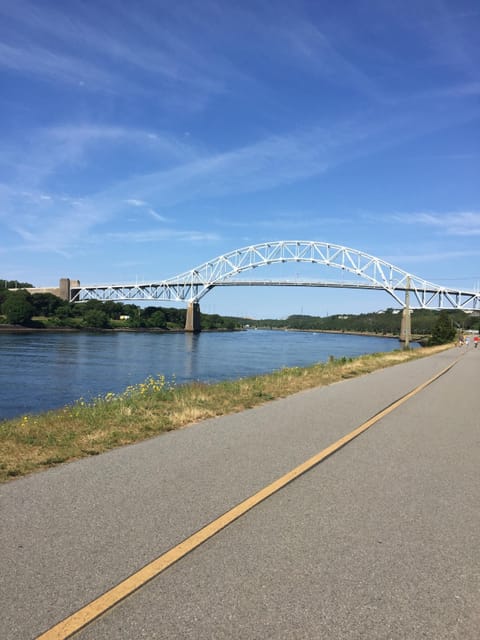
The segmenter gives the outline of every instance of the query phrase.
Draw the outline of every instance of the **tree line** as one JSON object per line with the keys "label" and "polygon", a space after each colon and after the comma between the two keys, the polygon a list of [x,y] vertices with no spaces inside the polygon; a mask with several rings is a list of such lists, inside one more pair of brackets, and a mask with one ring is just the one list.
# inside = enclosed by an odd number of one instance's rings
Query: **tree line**
{"label": "tree line", "polygon": [[[390,308],[380,312],[357,314],[340,314],[323,317],[304,315],[291,315],[286,320],[268,319],[255,321],[255,325],[259,327],[286,328],[302,330],[335,331],[350,331],[383,335],[399,335],[401,320],[401,311]],[[460,330],[479,329],[480,319],[477,315],[454,309],[442,312],[434,310],[416,309],[411,311],[411,319],[412,333],[416,335],[430,335],[441,313],[445,313],[452,326]]]}

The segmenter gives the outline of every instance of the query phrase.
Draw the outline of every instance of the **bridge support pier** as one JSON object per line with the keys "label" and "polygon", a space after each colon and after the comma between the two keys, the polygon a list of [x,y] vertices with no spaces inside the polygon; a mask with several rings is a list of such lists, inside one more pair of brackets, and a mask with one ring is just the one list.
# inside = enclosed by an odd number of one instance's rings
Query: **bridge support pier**
{"label": "bridge support pier", "polygon": [[407,288],[405,292],[405,306],[402,313],[402,316],[400,332],[400,341],[404,343],[404,348],[407,349],[410,347],[411,333],[411,320],[410,299],[410,295],[409,291],[410,285],[410,278],[411,277],[407,276]]}
{"label": "bridge support pier", "polygon": [[187,309],[185,331],[197,333],[201,332],[200,306],[198,302],[190,302]]}
{"label": "bridge support pier", "polygon": [[405,308],[402,313],[401,325],[400,332],[400,341],[404,343],[404,348],[408,349],[410,345],[411,335],[411,313],[410,309]]}

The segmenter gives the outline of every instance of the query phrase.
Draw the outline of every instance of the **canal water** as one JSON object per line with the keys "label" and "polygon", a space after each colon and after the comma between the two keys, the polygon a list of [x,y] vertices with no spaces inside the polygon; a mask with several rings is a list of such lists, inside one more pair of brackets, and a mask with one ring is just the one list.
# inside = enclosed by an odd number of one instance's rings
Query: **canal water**
{"label": "canal water", "polygon": [[334,357],[350,357],[368,353],[394,350],[401,346],[397,340],[389,338],[308,332],[250,330],[238,332],[201,333],[197,335],[182,333],[38,333],[0,334],[0,419],[39,412],[64,406],[82,398],[88,399],[111,392],[118,393],[130,385],[140,383],[149,376],[163,375],[168,379],[174,378],[177,384],[195,380],[210,382],[266,373],[286,367],[305,366]]}

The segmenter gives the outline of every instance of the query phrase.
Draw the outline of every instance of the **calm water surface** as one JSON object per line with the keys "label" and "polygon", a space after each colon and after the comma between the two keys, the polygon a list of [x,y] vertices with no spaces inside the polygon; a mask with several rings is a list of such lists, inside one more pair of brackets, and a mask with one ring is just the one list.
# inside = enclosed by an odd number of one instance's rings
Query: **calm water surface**
{"label": "calm water surface", "polygon": [[110,392],[121,392],[129,385],[142,382],[150,375],[164,374],[168,380],[174,376],[178,384],[194,380],[217,381],[270,372],[283,367],[302,366],[328,360],[329,356],[342,357],[397,349],[401,344],[395,339],[360,336],[284,331],[251,330],[242,332],[189,334],[121,333],[62,333],[0,334],[0,419],[57,408],[69,404],[82,397],[87,399]]}

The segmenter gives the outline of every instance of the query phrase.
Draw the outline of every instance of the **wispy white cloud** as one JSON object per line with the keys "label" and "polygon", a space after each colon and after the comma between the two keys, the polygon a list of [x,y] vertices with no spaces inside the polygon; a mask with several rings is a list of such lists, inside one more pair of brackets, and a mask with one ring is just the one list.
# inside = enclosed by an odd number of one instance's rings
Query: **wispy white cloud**
{"label": "wispy white cloud", "polygon": [[446,2],[440,2],[436,7],[435,20],[432,24],[424,23],[425,28],[424,32],[429,41],[437,59],[450,67],[454,67],[462,71],[466,76],[478,81],[480,77],[478,66],[478,44],[477,39],[468,37],[469,33],[475,33],[475,22],[470,19],[474,16],[466,14],[457,8],[454,2],[451,6]]}
{"label": "wispy white cloud", "polygon": [[[279,188],[321,175],[331,168],[396,144],[410,134],[408,113],[379,122],[364,117],[336,123],[329,127],[316,127],[265,137],[251,144],[222,152],[200,150],[169,136],[150,136],[151,132],[107,126],[57,127],[41,132],[31,148],[0,153],[4,166],[16,166],[16,175],[12,185],[0,188],[0,215],[12,229],[10,220],[15,220],[15,229],[26,241],[29,231],[48,249],[64,250],[108,221],[121,220],[129,207],[144,208],[146,213],[160,222],[167,222],[163,210],[200,199],[222,198]],[[97,168],[110,161],[116,162],[120,143],[127,146],[130,160],[136,148],[145,168],[140,174],[130,175],[131,164],[123,176],[117,171],[114,183],[97,182]],[[65,193],[63,183],[68,184],[68,166],[74,169],[77,194]],[[444,125],[444,119],[435,122],[433,118],[421,130]],[[424,223],[440,226],[440,218],[424,219]],[[104,159],[100,166],[96,160],[97,154]],[[86,172],[82,183],[82,170]]]}
{"label": "wispy white cloud", "polygon": [[[296,233],[293,234],[297,239],[299,230],[307,230],[310,237],[312,230],[316,230],[326,226],[345,225],[353,220],[346,215],[332,216],[320,216],[318,211],[306,211],[293,209],[289,211],[274,211],[267,209],[262,216],[255,213],[255,227],[264,230],[272,230],[274,233],[293,230]],[[224,217],[213,217],[212,220],[216,227],[224,229],[252,229],[252,223],[251,215],[240,215],[231,215]]]}
{"label": "wispy white cloud", "polygon": [[462,258],[480,257],[480,250],[474,250],[436,251],[425,250],[424,252],[411,254],[410,253],[392,254],[388,256],[384,256],[384,259],[392,264],[397,265],[401,263],[435,263],[445,263],[450,260],[454,260]]}
{"label": "wispy white cloud", "polygon": [[217,233],[200,231],[188,230],[183,231],[179,230],[162,228],[163,229],[152,229],[129,232],[107,232],[106,238],[113,241],[125,241],[129,243],[147,243],[172,239],[181,240],[182,242],[195,243],[218,241],[220,237]]}
{"label": "wispy white cloud", "polygon": [[286,51],[304,63],[306,69],[311,74],[318,74],[332,83],[353,89],[376,99],[384,100],[384,95],[379,86],[371,76],[365,72],[355,59],[340,50],[334,42],[334,38],[339,36],[337,32],[332,26],[329,31],[323,31],[311,21],[297,19],[293,21],[275,29],[276,35],[287,44]]}
{"label": "wispy white cloud", "polygon": [[135,207],[144,207],[148,206],[148,203],[142,200],[133,198],[131,198],[126,200],[126,203],[131,205]]}
{"label": "wispy white cloud", "polygon": [[[76,126],[59,126],[26,132],[24,141],[17,138],[16,144],[4,139],[4,144],[0,151],[0,218],[32,216],[40,216],[43,225],[48,225],[48,218],[62,211],[67,214],[66,205],[79,206],[83,198],[91,198],[101,187],[106,188],[108,184],[128,177],[138,171],[138,166],[172,166],[189,161],[196,153],[193,147],[185,144],[183,139],[177,141],[172,136],[135,129],[107,126],[80,125]],[[132,206],[149,205],[138,197],[132,198],[129,192],[123,199]],[[116,163],[116,173],[105,173],[104,166]],[[135,164],[119,164],[118,158],[126,157]],[[99,220],[105,216],[99,211]]]}
{"label": "wispy white cloud", "polygon": [[[178,103],[181,94],[185,95],[182,101],[184,107],[191,108],[208,100],[209,95],[224,91],[227,80],[237,73],[228,62],[204,47],[201,35],[196,33],[193,12],[184,12],[184,21],[178,22],[179,8],[172,10],[165,6],[159,14],[154,7],[145,6],[141,9],[116,4],[114,8],[98,3],[87,6],[53,4],[40,6],[27,0],[20,0],[13,5],[0,5],[0,12],[3,16],[3,29],[0,24],[0,66],[55,81],[78,85],[87,90],[154,94],[160,81],[167,90],[163,98],[164,102]],[[145,77],[136,77],[139,73],[150,78],[150,84]],[[24,33],[28,34],[27,39],[20,36]]]}
{"label": "wispy white cloud", "polygon": [[[229,151],[205,153],[172,168],[151,172],[125,180],[113,187],[102,192],[99,197],[108,199],[123,200],[132,199],[129,194],[136,193],[136,199],[154,204],[156,212],[162,207],[193,201],[199,198],[216,198],[271,189],[290,184],[320,175],[330,168],[363,153],[367,154],[377,147],[380,132],[377,124],[361,121],[340,123],[328,128],[320,127],[278,135],[268,136],[252,144],[235,148]],[[384,136],[380,144],[386,144]]]}
{"label": "wispy white cloud", "polygon": [[453,85],[446,89],[444,93],[451,96],[456,97],[465,97],[472,96],[474,97],[480,95],[480,80],[478,81],[465,82],[457,85]]}
{"label": "wispy white cloud", "polygon": [[389,216],[390,219],[402,224],[419,225],[425,226],[442,235],[451,236],[476,236],[480,235],[480,212],[474,211],[465,211],[461,212],[447,212],[443,213],[435,212],[414,212]]}
{"label": "wispy white cloud", "polygon": [[480,152],[474,152],[472,153],[466,152],[462,153],[454,153],[444,154],[436,156],[436,157],[449,160],[459,161],[474,162],[472,161],[479,162],[480,160]]}
{"label": "wispy white cloud", "polygon": [[193,201],[199,198],[216,198],[268,190],[299,182],[318,176],[344,163],[368,157],[429,133],[437,131],[474,116],[474,110],[451,114],[445,109],[433,114],[426,104],[422,106],[416,104],[411,108],[404,104],[398,113],[393,110],[388,114],[369,111],[348,119],[332,121],[328,127],[315,126],[275,135],[268,135],[250,144],[222,152],[215,151],[198,153],[190,159],[173,167],[147,172],[124,181],[103,193],[106,198],[128,198],[131,192],[154,205],[156,211],[163,207]]}
{"label": "wispy white cloud", "polygon": [[169,220],[164,216],[155,211],[149,204],[149,203],[143,200],[132,198],[126,200],[126,203],[138,208],[144,209],[148,213],[150,217],[160,222],[166,222]]}
{"label": "wispy white cloud", "polygon": [[161,130],[144,129],[133,126],[114,126],[106,124],[99,125],[86,123],[70,126],[66,125],[54,127],[45,130],[46,134],[61,141],[69,141],[82,145],[90,143],[102,143],[110,141],[119,141],[141,147],[145,152],[149,150],[165,155],[170,161],[187,159],[192,157],[195,153],[194,143],[186,141],[182,138]]}
{"label": "wispy white cloud", "polygon": [[152,218],[160,222],[168,222],[168,219],[164,216],[163,216],[158,213],[153,209],[152,208],[148,208],[148,212]]}
{"label": "wispy white cloud", "polygon": [[143,200],[132,198],[126,200],[127,204],[129,204],[137,208],[141,208],[146,210],[149,215],[154,219],[160,222],[166,222],[169,220],[164,216],[155,211],[149,204],[149,203]]}
{"label": "wispy white cloud", "polygon": [[38,75],[79,86],[100,87],[105,90],[112,86],[113,74],[106,73],[96,66],[85,61],[77,59],[66,54],[52,51],[44,47],[36,46],[32,44],[22,47],[0,42],[0,67],[33,75]]}
{"label": "wispy white cloud", "polygon": [[81,250],[89,233],[95,229],[100,223],[106,222],[109,218],[108,212],[91,209],[87,203],[81,203],[64,205],[57,203],[52,206],[49,202],[48,216],[41,217],[39,209],[35,211],[35,215],[30,214],[28,210],[19,209],[23,214],[10,216],[4,221],[5,226],[11,231],[15,232],[22,241],[22,249],[32,251],[51,252],[66,256]]}

